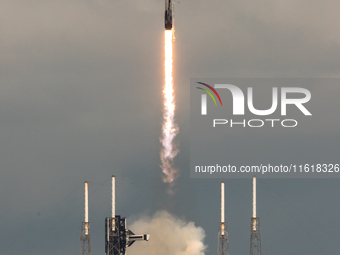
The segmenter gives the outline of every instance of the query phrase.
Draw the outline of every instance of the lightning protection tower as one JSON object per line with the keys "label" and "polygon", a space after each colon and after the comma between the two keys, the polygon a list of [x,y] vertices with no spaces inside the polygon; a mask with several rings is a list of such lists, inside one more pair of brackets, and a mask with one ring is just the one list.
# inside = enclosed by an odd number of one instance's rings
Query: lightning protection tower
{"label": "lightning protection tower", "polygon": [[229,255],[229,244],[228,229],[227,222],[225,222],[225,201],[224,194],[225,196],[224,182],[221,182],[221,222],[219,223],[218,242],[218,251],[217,255]]}
{"label": "lightning protection tower", "polygon": [[88,183],[89,182],[85,181],[85,220],[86,221],[82,222],[81,228],[81,232],[80,243],[81,241],[80,248],[80,254],[83,255],[91,255],[90,233],[90,226],[88,218]]}
{"label": "lightning protection tower", "polygon": [[260,255],[262,254],[261,247],[261,240],[260,225],[260,221],[259,217],[256,216],[256,176],[253,176],[253,215],[251,219],[251,227],[250,246],[250,255]]}

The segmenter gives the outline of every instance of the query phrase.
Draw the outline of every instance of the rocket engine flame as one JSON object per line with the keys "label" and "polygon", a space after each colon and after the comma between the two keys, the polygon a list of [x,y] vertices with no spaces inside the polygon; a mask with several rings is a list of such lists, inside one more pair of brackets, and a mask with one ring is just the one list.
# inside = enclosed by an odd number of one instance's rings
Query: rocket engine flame
{"label": "rocket engine flame", "polygon": [[173,159],[178,154],[178,150],[173,143],[174,138],[178,132],[178,128],[174,121],[175,109],[174,95],[173,82],[173,77],[172,73],[173,69],[173,30],[165,30],[165,85],[163,90],[164,100],[163,124],[162,127],[162,136],[160,140],[163,146],[160,155],[162,164],[161,167],[164,174],[163,181],[172,185],[174,181],[177,177],[177,170],[172,167]]}

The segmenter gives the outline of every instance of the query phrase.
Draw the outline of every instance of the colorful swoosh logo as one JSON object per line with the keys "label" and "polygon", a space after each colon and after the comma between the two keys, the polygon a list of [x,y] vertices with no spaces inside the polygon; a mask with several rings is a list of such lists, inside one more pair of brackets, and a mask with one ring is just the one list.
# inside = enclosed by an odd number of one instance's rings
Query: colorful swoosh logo
{"label": "colorful swoosh logo", "polygon": [[[195,82],[197,83],[205,86],[211,90],[218,98],[221,105],[222,107],[222,102],[220,97],[216,90],[211,86],[207,84],[200,82]],[[206,92],[213,100],[215,104],[216,105],[217,105],[216,101],[214,97],[211,93],[211,92],[206,89],[199,87],[197,87],[197,88],[202,90]]]}

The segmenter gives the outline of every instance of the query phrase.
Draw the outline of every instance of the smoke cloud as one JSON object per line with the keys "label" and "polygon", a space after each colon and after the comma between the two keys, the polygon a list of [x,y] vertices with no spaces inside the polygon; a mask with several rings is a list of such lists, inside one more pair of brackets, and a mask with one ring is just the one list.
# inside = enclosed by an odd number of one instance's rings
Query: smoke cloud
{"label": "smoke cloud", "polygon": [[150,240],[147,242],[139,242],[134,244],[128,249],[128,253],[134,254],[147,255],[204,255],[206,247],[203,242],[205,235],[204,230],[200,227],[195,226],[194,222],[190,222],[188,223],[172,215],[165,211],[161,211],[156,213],[153,217],[144,217],[136,221],[127,228],[131,229],[136,234],[150,234]]}

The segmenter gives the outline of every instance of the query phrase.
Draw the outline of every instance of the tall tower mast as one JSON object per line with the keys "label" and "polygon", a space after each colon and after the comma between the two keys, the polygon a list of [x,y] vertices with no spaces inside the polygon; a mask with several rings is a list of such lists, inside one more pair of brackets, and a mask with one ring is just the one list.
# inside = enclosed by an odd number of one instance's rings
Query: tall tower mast
{"label": "tall tower mast", "polygon": [[80,254],[83,255],[91,255],[90,235],[90,226],[88,216],[88,183],[89,182],[85,181],[85,217],[84,222],[82,222],[81,228],[81,232],[80,243],[81,241],[80,248]]}
{"label": "tall tower mast", "polygon": [[261,241],[260,224],[260,220],[258,216],[257,218],[256,211],[256,176],[253,176],[253,214],[251,220],[251,228],[250,247],[250,255],[260,255],[262,254],[261,247]]}
{"label": "tall tower mast", "polygon": [[228,229],[227,222],[225,222],[225,199],[224,197],[225,193],[224,182],[221,182],[221,222],[219,223],[218,242],[218,255],[229,255],[229,244]]}
{"label": "tall tower mast", "polygon": [[111,195],[111,215],[112,231],[115,231],[115,176],[112,176],[112,183],[111,188],[112,186],[111,190],[112,188]]}

